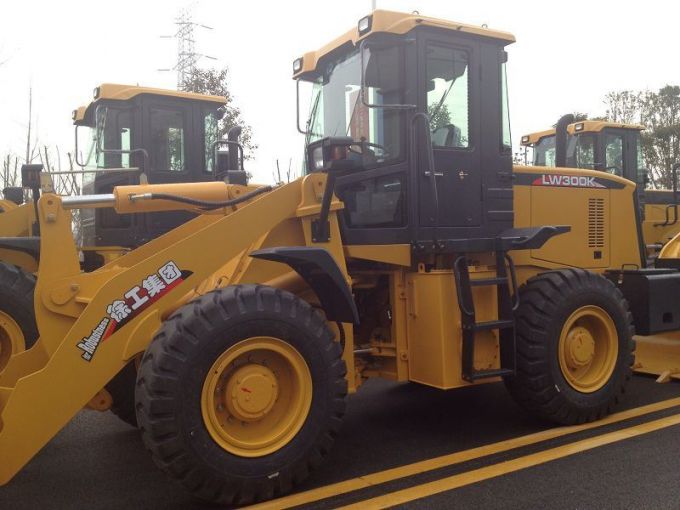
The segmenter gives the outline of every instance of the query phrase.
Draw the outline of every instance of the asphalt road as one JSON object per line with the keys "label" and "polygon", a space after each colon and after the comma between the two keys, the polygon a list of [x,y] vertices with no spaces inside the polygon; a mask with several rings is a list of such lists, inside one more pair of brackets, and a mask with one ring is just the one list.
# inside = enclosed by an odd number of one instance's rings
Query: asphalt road
{"label": "asphalt road", "polygon": [[[301,491],[434,457],[549,429],[546,424],[532,419],[513,403],[500,383],[446,392],[411,384],[394,384],[372,380],[351,397],[342,433],[324,464],[300,487]],[[480,508],[491,509],[558,508],[570,509],[631,508],[680,508],[680,426],[674,426],[617,442],[434,495],[424,492],[418,498],[403,504],[401,508]],[[118,508],[165,509],[210,508],[190,496],[155,467],[136,432],[109,413],[82,412],[29,463],[7,486],[0,488],[0,509],[111,509]],[[678,413],[678,407],[514,450],[423,473],[320,501],[306,508],[331,508],[364,501],[388,493],[455,475]],[[680,396],[680,383],[656,384],[651,378],[635,377],[621,410]]]}

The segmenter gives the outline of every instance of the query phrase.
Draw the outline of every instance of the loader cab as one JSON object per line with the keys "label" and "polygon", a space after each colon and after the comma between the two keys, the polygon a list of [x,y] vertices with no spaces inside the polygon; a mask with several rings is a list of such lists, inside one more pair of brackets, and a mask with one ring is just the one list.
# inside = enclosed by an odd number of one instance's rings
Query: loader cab
{"label": "loader cab", "polygon": [[513,35],[480,27],[445,22],[426,17],[379,10],[359,21],[358,27],[317,52],[308,53],[294,63],[294,79],[312,85],[308,117],[304,127],[308,173],[324,167],[314,157],[316,145],[337,136],[349,139],[347,157],[356,163],[350,171],[337,172],[335,193],[345,204],[340,217],[344,244],[411,244],[414,250],[431,250],[446,243],[466,251],[473,244],[482,245],[513,225],[512,162],[505,70],[506,55],[504,47],[514,41]]}
{"label": "loader cab", "polygon": [[[573,168],[595,169],[616,175],[638,183],[638,190],[644,190],[647,178],[641,148],[641,132],[645,127],[638,125],[630,125],[600,121],[586,121],[575,122],[567,126],[567,153],[566,166]],[[536,166],[555,166],[555,129],[524,135],[521,140],[522,146],[533,151],[532,164]]]}
{"label": "loader cab", "polygon": [[[224,97],[123,85],[103,84],[95,89],[93,102],[74,111],[73,116],[76,131],[77,163],[86,170],[96,170],[83,176],[83,194],[95,194],[110,193],[115,186],[128,184],[196,182],[213,180],[215,154],[214,145],[219,136],[218,123],[223,114],[225,101]],[[192,216],[185,212],[165,212],[128,215],[117,215],[111,209],[83,210],[82,227],[83,245],[136,247],[188,220]]]}

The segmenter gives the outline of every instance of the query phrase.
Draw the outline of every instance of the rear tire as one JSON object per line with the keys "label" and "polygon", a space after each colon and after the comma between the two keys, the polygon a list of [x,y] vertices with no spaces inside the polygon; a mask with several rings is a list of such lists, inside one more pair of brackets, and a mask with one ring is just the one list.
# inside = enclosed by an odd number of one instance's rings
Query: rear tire
{"label": "rear tire", "polygon": [[166,321],[143,356],[136,387],[137,417],[145,444],[159,467],[199,498],[223,504],[241,505],[282,495],[306,478],[328,452],[341,425],[347,392],[346,369],[339,344],[322,316],[308,304],[292,294],[275,288],[251,285],[239,285],[213,291],[182,307]]}
{"label": "rear tire", "polygon": [[0,262],[0,370],[4,367],[10,356],[28,349],[34,345],[39,336],[35,319],[34,302],[34,292],[36,280],[34,276],[11,264]]}
{"label": "rear tire", "polygon": [[578,268],[543,273],[532,278],[520,288],[520,306],[516,313],[517,376],[505,378],[506,386],[518,404],[541,418],[562,424],[575,424],[596,420],[609,413],[620,398],[631,376],[634,359],[634,348],[632,318],[628,305],[620,291],[604,277]]}

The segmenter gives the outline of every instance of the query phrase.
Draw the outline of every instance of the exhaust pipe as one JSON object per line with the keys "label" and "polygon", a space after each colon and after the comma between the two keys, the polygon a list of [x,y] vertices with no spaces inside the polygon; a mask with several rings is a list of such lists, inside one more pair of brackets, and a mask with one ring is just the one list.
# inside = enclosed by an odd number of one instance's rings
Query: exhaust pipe
{"label": "exhaust pipe", "polygon": [[567,126],[575,121],[575,118],[573,114],[566,114],[559,119],[556,125],[555,150],[555,167],[566,167],[567,135],[568,137]]}

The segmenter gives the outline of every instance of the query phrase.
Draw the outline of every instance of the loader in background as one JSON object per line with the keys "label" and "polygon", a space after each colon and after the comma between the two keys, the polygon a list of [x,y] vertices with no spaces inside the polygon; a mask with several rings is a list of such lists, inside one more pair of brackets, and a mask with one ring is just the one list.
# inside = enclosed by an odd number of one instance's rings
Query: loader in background
{"label": "loader in background", "polygon": [[[226,97],[137,86],[105,83],[95,88],[91,103],[73,111],[76,162],[81,169],[74,172],[83,176],[83,194],[107,193],[117,184],[184,182],[201,182],[227,178],[238,181],[246,181],[242,166],[242,150],[238,145],[237,131],[232,131],[229,140],[219,140],[218,123],[225,111]],[[36,201],[42,190],[53,191],[52,179],[60,179],[60,172],[38,173],[40,165],[22,167],[22,187],[4,189],[5,200],[0,201],[0,311],[0,367],[4,366],[10,356],[31,347],[39,337],[33,314],[33,290],[40,257],[39,229],[36,220]],[[119,216],[106,211],[85,210],[81,216],[81,239],[78,247],[82,256],[82,270],[90,271],[186,221],[194,215],[182,211]],[[125,421],[136,427],[133,397],[135,372],[132,364],[107,386],[109,394],[106,405],[99,405],[98,410],[110,409]],[[34,199],[24,203],[25,189]]]}
{"label": "loader in background", "polygon": [[[0,375],[0,483],[6,483],[131,360],[142,355],[136,382],[136,411],[145,444],[159,467],[199,498],[226,504],[243,504],[287,493],[321,462],[339,433],[347,397],[371,377],[416,382],[446,390],[503,380],[518,404],[537,416],[565,425],[602,418],[622,397],[634,363],[633,327],[648,339],[675,343],[680,327],[680,295],[671,291],[680,279],[677,237],[660,253],[665,269],[645,269],[644,245],[637,229],[616,229],[611,213],[633,225],[637,208],[634,182],[595,170],[512,166],[505,65],[512,34],[423,16],[377,10],[319,51],[307,53],[293,63],[294,79],[313,84],[312,109],[306,125],[307,176],[278,187],[216,183],[115,185],[111,193],[69,198],[45,192],[38,202],[41,254],[34,311],[41,336],[33,348],[12,357]],[[71,209],[110,209],[119,214],[190,211],[199,216],[89,272],[81,272],[70,229]]]}
{"label": "loader in background", "polygon": [[[645,129],[643,125],[625,124],[595,120],[588,120],[573,122],[573,116],[564,116],[567,120],[561,131],[555,128],[522,136],[520,145],[533,151],[531,163],[535,166],[560,166],[595,169],[623,177],[637,183],[641,217],[641,226],[650,261],[657,256],[662,246],[680,232],[678,217],[677,178],[673,190],[651,189],[647,187],[649,180],[641,145],[641,132]],[[564,154],[560,163],[557,148],[562,136],[564,140]]]}

